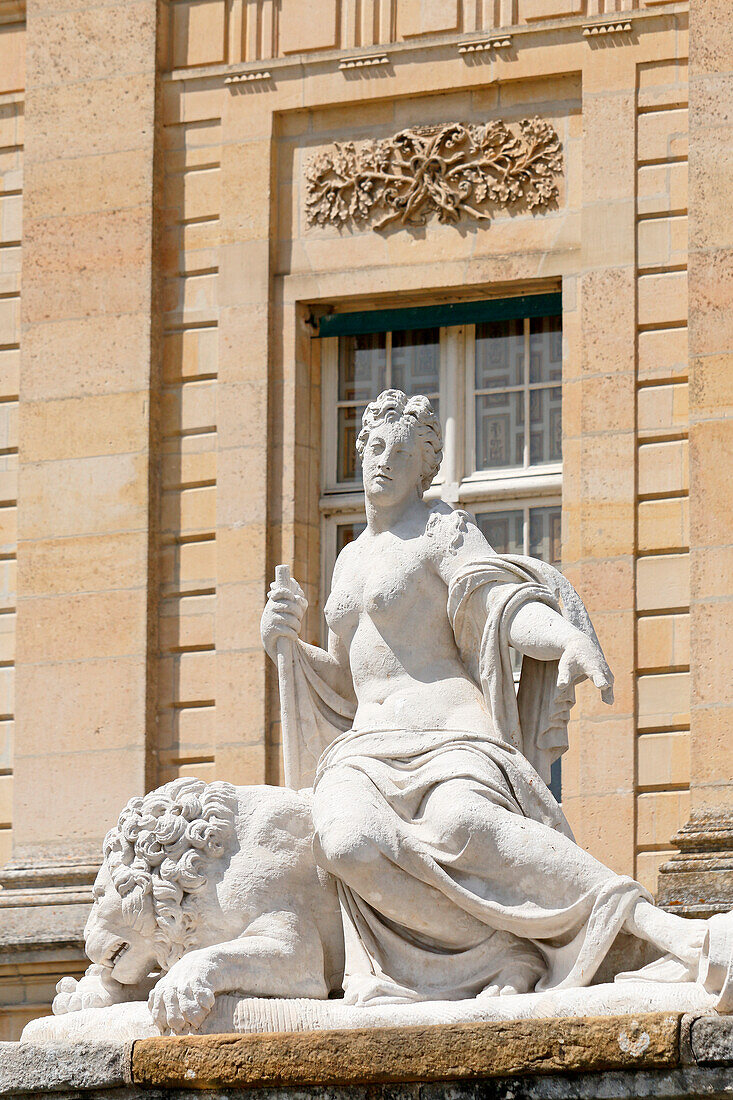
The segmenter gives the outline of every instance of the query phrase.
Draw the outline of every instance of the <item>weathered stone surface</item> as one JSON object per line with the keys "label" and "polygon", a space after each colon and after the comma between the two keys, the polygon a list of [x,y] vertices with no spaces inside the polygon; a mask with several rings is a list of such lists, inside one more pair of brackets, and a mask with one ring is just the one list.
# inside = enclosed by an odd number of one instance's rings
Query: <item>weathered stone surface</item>
{"label": "weathered stone surface", "polygon": [[650,1014],[633,1017],[586,1018],[402,1028],[238,1036],[196,1036],[140,1040],[133,1045],[132,1079],[135,1084],[166,1087],[187,1086],[194,1080],[202,1087],[305,1086],[441,1080],[577,1070],[592,1071],[638,1067],[673,1067],[679,1062],[679,1014]]}
{"label": "weathered stone surface", "polygon": [[[485,1078],[481,1080],[426,1083],[416,1082],[360,1086],[319,1086],[311,1089],[295,1088],[270,1088],[267,1093],[268,1100],[569,1100],[637,1100],[651,1098],[662,1100],[680,1100],[724,1096],[730,1085],[730,1069],[719,1067],[642,1071],[614,1071],[603,1073],[561,1074],[513,1077]],[[115,1100],[252,1100],[263,1095],[259,1089],[219,1088],[214,1089],[191,1087],[173,1090],[132,1086],[113,1090],[97,1089],[70,1092],[42,1091],[33,1093],[34,1100],[109,1100],[113,1095]]]}
{"label": "weathered stone surface", "polygon": [[715,1065],[729,1063],[733,1063],[733,1018],[704,1017],[693,1021],[690,1038],[693,1056],[698,1063],[704,1065]]}
{"label": "weathered stone surface", "polygon": [[130,1067],[131,1055],[130,1044],[77,1042],[73,1044],[53,1043],[39,1045],[11,1043],[0,1043],[0,1095],[29,1094],[37,1096],[65,1091],[71,1088],[80,1089],[120,1086],[130,1083]]}

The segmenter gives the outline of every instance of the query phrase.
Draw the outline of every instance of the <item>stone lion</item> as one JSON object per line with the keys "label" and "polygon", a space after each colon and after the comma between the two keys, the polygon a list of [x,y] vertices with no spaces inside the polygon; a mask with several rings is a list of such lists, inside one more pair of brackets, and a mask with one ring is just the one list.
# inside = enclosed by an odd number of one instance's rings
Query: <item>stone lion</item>
{"label": "stone lion", "polygon": [[142,797],[131,798],[104,842],[104,859],[93,889],[93,906],[85,928],[85,950],[92,964],[80,981],[67,977],[59,981],[52,1011],[56,1015],[147,999],[152,1020],[162,1033],[196,1030],[203,1023],[219,993],[237,992],[247,996],[325,998],[340,987],[343,974],[343,932],[334,880],[317,867],[312,853],[313,826],[307,793],[269,786],[238,787],[188,778],[174,781]]}

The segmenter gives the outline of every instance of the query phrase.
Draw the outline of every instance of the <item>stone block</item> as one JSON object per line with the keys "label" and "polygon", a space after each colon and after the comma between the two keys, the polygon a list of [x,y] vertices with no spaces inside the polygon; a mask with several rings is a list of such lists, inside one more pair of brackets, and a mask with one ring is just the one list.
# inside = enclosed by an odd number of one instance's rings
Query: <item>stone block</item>
{"label": "stone block", "polygon": [[[141,323],[139,315],[126,313],[114,314],[108,312],[103,315],[56,319],[53,324],[27,327],[23,334],[23,368],[20,393],[24,400],[35,401],[134,391],[148,384],[143,365],[149,356],[150,340],[149,325]],[[100,347],[104,347],[104,369],[100,369]]]}
{"label": "stone block", "polygon": [[88,4],[75,10],[53,11],[34,11],[32,65],[27,89],[74,88],[84,84],[97,86],[88,87],[87,95],[96,105],[104,97],[98,94],[111,74],[110,57],[120,58],[122,71],[131,75],[152,70],[153,48],[156,19],[154,6],[147,0],[131,0],[118,10],[113,10],[106,4]]}
{"label": "stone block", "polygon": [[683,323],[687,322],[688,300],[687,272],[682,271],[642,275],[638,278],[638,319],[640,325],[668,325],[674,323]]}
{"label": "stone block", "polygon": [[637,559],[637,610],[644,611],[685,608],[690,602],[689,556],[685,553],[679,554],[657,555]]}
{"label": "stone block", "polygon": [[733,1018],[703,1018],[695,1020],[692,1024],[690,1038],[693,1055],[699,1064],[706,1065],[727,1064],[733,1062]]}
{"label": "stone block", "polygon": [[404,38],[435,33],[445,33],[456,30],[458,26],[459,8],[458,0],[400,0],[397,11],[397,36]]}
{"label": "stone block", "polygon": [[193,1078],[224,1089],[257,1085],[304,1087],[389,1082],[416,1078],[425,1081],[523,1074],[531,1063],[534,1073],[583,1068],[600,1070],[631,1066],[674,1066],[678,1060],[678,1015],[658,1013],[639,1016],[553,1020],[497,1021],[487,1024],[454,1024],[437,1027],[400,1027],[239,1036],[198,1036],[168,1039],[143,1039],[133,1045],[132,1080],[147,1087],[188,1087]]}
{"label": "stone block", "polygon": [[583,10],[583,0],[520,0],[520,22],[560,17],[580,14]]}
{"label": "stone block", "polygon": [[688,731],[641,735],[637,742],[637,779],[640,787],[678,787],[690,784],[690,735]]}
{"label": "stone block", "polygon": [[638,224],[638,234],[637,253],[639,268],[679,267],[687,262],[688,234],[686,214],[664,218],[643,219]]}
{"label": "stone block", "polygon": [[[30,82],[26,95],[26,114],[33,117],[33,145],[25,151],[29,162],[35,158],[53,160],[75,155],[81,157],[119,151],[123,149],[142,149],[140,170],[152,178],[151,147],[154,118],[154,99],[152,73],[115,72],[102,80],[68,85],[63,84],[42,88]],[[84,119],[84,126],[73,126],[80,118]]]}
{"label": "stone block", "polygon": [[655,443],[645,443],[639,446],[638,473],[638,492],[640,496],[672,494],[679,494],[688,490],[689,484],[688,443],[684,440]]}
{"label": "stone block", "polygon": [[638,676],[638,711],[637,722],[639,730],[672,729],[687,726],[690,722],[690,676],[688,672],[674,672],[658,674],[646,674]]}
{"label": "stone block", "polygon": [[[82,759],[87,754],[89,767],[85,772],[90,784],[95,768],[95,758],[102,747],[112,752],[126,749],[138,740],[140,711],[145,698],[144,658],[113,658],[82,662],[70,661],[56,664],[51,671],[48,665],[21,665],[15,673],[19,691],[30,691],[35,702],[32,714],[18,715],[18,722],[22,727],[22,753],[45,761],[45,769],[49,771],[47,754],[49,729],[53,730],[53,751],[67,755],[77,752]],[[35,787],[31,784],[27,796],[32,811]],[[123,800],[112,790],[112,799]]]}
{"label": "stone block", "polygon": [[164,391],[161,413],[165,434],[211,431],[215,429],[217,420],[216,399],[216,383],[209,380],[187,381]]}
{"label": "stone block", "polygon": [[26,539],[108,533],[123,530],[144,530],[147,523],[148,484],[146,456],[130,454],[27,464],[19,471],[19,495],[23,500],[22,537]]}
{"label": "stone block", "polygon": [[639,389],[637,399],[637,421],[639,433],[645,435],[670,435],[687,429],[688,417],[688,388],[685,382],[668,385],[646,386]]}
{"label": "stone block", "polygon": [[169,384],[177,381],[216,374],[218,358],[217,328],[212,326],[211,328],[197,329],[167,333],[164,338],[163,347],[163,371],[164,381]]}
{"label": "stone block", "polygon": [[159,701],[162,707],[182,702],[193,703],[212,702],[215,692],[215,656],[213,652],[203,652],[183,653],[163,659],[160,663]]}
{"label": "stone block", "polygon": [[12,820],[12,803],[13,781],[12,775],[4,775],[0,774],[0,828],[6,828],[10,827]]}
{"label": "stone block", "polygon": [[641,501],[638,506],[637,513],[638,550],[642,555],[645,551],[680,550],[689,546],[689,500],[686,496],[659,500]]}
{"label": "stone block", "polygon": [[284,54],[334,48],[337,44],[338,26],[337,22],[338,12],[337,0],[316,0],[310,11],[308,19],[303,19],[299,0],[283,0],[280,13],[280,50]]}
{"label": "stone block", "polygon": [[226,45],[225,39],[226,17],[225,0],[217,0],[213,3],[208,0],[176,0],[170,7],[171,28],[170,33],[171,69],[219,63],[224,62]]}
{"label": "stone block", "polygon": [[666,161],[685,157],[687,153],[688,113],[687,109],[679,109],[645,113],[638,118],[638,136],[637,141],[639,163]]}
{"label": "stone block", "polygon": [[637,668],[645,670],[659,670],[689,665],[690,656],[689,635],[689,615],[685,614],[640,616],[637,622]]}
{"label": "stone block", "polygon": [[41,1096],[55,1092],[120,1087],[130,1084],[131,1043],[92,1043],[81,1040],[73,1043],[47,1043],[40,1045],[12,1043],[0,1043],[0,1092],[23,1093]]}
{"label": "stone block", "polygon": [[216,487],[206,486],[204,487],[170,491],[163,494],[162,502],[161,523],[162,530],[168,533],[181,533],[186,534],[203,533],[213,531],[216,525],[216,510],[217,492]]}
{"label": "stone block", "polygon": [[25,167],[25,187],[33,196],[32,207],[36,215],[51,217],[74,215],[140,205],[150,200],[151,180],[148,174],[140,172],[140,154],[138,150],[105,153],[97,156],[30,163]]}
{"label": "stone block", "polygon": [[669,848],[674,836],[689,818],[690,808],[690,798],[689,791],[666,791],[662,792],[640,794],[637,799],[637,841],[639,845]]}
{"label": "stone block", "polygon": [[4,33],[0,32],[0,94],[23,91],[25,87],[25,23],[19,22],[2,28]]}
{"label": "stone block", "polygon": [[638,336],[638,380],[666,379],[686,375],[688,366],[687,326],[681,326],[640,332]]}
{"label": "stone block", "polygon": [[[634,794],[632,790],[623,790],[612,794],[586,796],[582,793],[567,800],[563,796],[563,809],[573,830],[577,843],[603,863],[619,874],[632,874],[634,854]],[[614,830],[609,830],[608,821],[614,821]],[[631,774],[628,781],[633,782]]]}
{"label": "stone block", "polygon": [[27,462],[38,462],[137,452],[147,448],[149,396],[146,392],[104,395],[35,402],[23,401],[20,410],[20,460]]}
{"label": "stone block", "polygon": [[19,584],[24,596],[42,596],[130,588],[145,583],[147,567],[147,541],[137,532],[125,533],[119,532],[107,535],[75,537],[71,536],[60,539],[41,539],[25,543],[19,562]]}

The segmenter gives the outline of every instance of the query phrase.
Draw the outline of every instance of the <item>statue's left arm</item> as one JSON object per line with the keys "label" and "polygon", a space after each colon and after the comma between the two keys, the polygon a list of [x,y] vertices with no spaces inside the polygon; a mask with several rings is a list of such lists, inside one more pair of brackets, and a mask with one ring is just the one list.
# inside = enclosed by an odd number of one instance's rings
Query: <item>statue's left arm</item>
{"label": "statue's left arm", "polygon": [[613,702],[613,677],[601,651],[588,636],[570,623],[560,614],[546,604],[533,600],[521,605],[510,620],[508,635],[511,645],[525,655],[538,660],[559,662],[557,684],[558,689],[568,688],[586,678],[591,680],[601,692],[603,700],[609,704]]}
{"label": "statue's left arm", "polygon": [[[508,621],[506,637],[510,645],[526,656],[539,661],[558,661],[557,688],[562,691],[587,678],[601,691],[604,701],[611,703],[613,699],[613,676],[600,648],[593,639],[573,624],[551,605],[552,599],[529,598],[518,602]],[[526,582],[510,559],[504,559],[497,555],[470,515],[464,511],[434,512],[427,528],[434,540],[435,563],[449,590],[457,577],[479,569],[487,580],[475,594],[482,602],[487,618],[491,613],[492,592],[497,585],[513,585],[517,587]]]}

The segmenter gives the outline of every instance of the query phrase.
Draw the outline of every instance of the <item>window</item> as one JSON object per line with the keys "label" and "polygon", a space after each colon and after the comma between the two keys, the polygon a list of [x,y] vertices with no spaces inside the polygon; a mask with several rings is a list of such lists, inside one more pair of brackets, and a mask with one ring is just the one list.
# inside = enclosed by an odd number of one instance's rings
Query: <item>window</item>
{"label": "window", "polygon": [[[326,594],[337,554],[365,528],[361,469],[354,449],[365,405],[385,388],[398,388],[409,394],[428,395],[443,426],[444,456],[440,472],[425,496],[471,510],[491,546],[499,553],[532,555],[558,566],[561,560],[562,362],[562,328],[559,294],[428,308],[334,315],[322,320],[323,474],[320,503],[322,519],[322,588]],[[560,799],[559,760],[553,769],[552,792]],[[522,658],[517,654],[514,673],[518,679]]]}
{"label": "window", "polygon": [[322,319],[323,409],[324,446],[321,509],[323,520],[323,585],[327,588],[337,553],[363,529],[364,519],[361,473],[355,447],[365,405],[385,388],[399,388],[410,394],[423,393],[429,396],[444,428],[444,456],[441,469],[427,495],[470,510],[497,552],[530,554],[557,564],[560,560],[560,513],[562,441],[562,329],[559,294],[424,308],[335,315]]}

